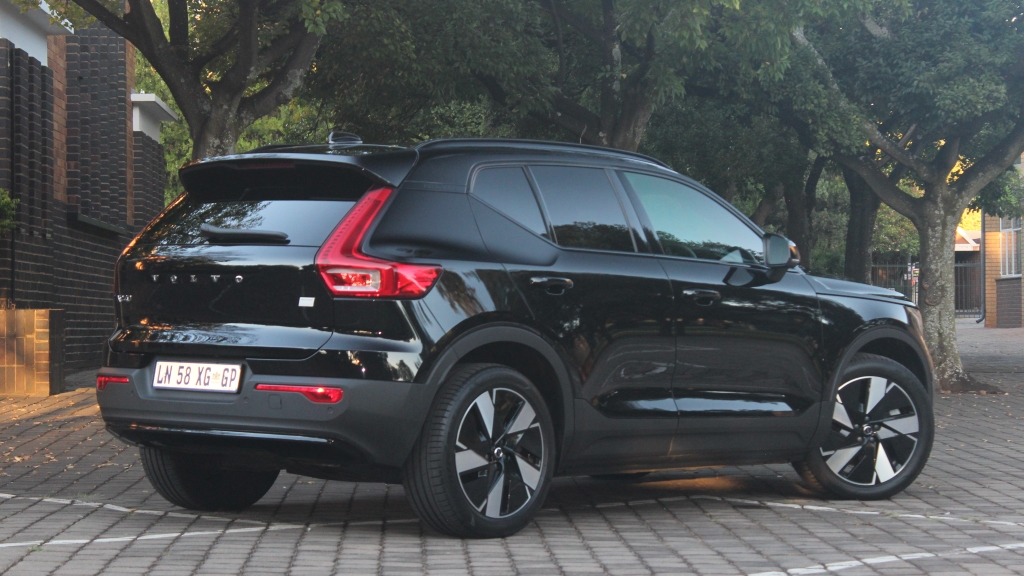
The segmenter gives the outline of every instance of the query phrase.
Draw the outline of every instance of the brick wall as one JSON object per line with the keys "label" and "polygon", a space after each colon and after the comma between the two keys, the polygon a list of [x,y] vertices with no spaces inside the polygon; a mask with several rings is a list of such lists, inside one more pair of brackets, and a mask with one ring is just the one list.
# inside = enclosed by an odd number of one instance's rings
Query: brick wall
{"label": "brick wall", "polygon": [[996,328],[998,315],[998,303],[996,281],[1000,275],[1000,259],[999,218],[994,216],[985,215],[983,220],[984,240],[983,238],[985,252],[983,269],[984,275],[985,305],[985,326],[989,328]]}
{"label": "brick wall", "polygon": [[[163,147],[157,142],[141,131],[136,131],[134,135],[134,178],[135,190],[140,191],[134,198],[134,211],[135,231],[140,230],[164,208],[164,198],[162,192],[165,186],[167,178]],[[158,194],[151,191],[162,191]]]}
{"label": "brick wall", "polygon": [[1022,326],[1022,300],[1021,277],[1008,277],[995,280],[997,296],[999,303],[996,321],[996,328],[1018,328]]}
{"label": "brick wall", "polygon": [[38,310],[0,310],[0,393],[22,395],[47,395],[62,392],[64,387],[62,366],[64,319],[62,310]]}
{"label": "brick wall", "polygon": [[18,200],[16,229],[0,239],[0,298],[4,308],[12,301],[27,308],[50,308],[52,303],[52,248],[50,226],[53,183],[53,78],[51,70],[7,41],[0,40],[0,85],[5,85],[0,90],[0,115],[5,118],[0,129],[0,153],[5,157],[0,169],[0,187],[9,191],[12,198]]}
{"label": "brick wall", "polygon": [[134,49],[114,33],[97,26],[70,37],[50,39],[48,56],[55,68],[44,67],[6,40],[0,39],[0,185],[19,200],[16,232],[0,237],[0,312],[12,301],[19,309],[63,309],[63,356],[67,370],[97,367],[102,361],[105,342],[113,328],[113,268],[116,258],[135,232],[163,207],[164,174],[162,149],[156,141],[132,132],[130,94],[134,81]]}

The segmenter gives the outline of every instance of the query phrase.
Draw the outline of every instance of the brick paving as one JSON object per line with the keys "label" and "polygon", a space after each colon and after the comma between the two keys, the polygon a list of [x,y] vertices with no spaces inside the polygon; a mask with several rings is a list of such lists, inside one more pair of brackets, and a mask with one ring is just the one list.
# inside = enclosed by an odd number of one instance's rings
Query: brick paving
{"label": "brick paving", "polygon": [[806,490],[789,466],[754,466],[659,473],[630,484],[602,482],[586,478],[557,479],[542,513],[521,533],[508,539],[465,541],[440,536],[422,527],[411,512],[400,486],[328,482],[283,473],[268,496],[243,513],[196,514],[173,507],[157,495],[144,477],[136,450],[113,439],[102,428],[87,372],[69,375],[69,392],[50,398],[0,398],[0,574],[41,574],[391,574],[701,574],[1024,574],[1024,363],[1024,329],[985,329],[963,320],[958,326],[965,365],[976,377],[1001,388],[1004,394],[940,395],[936,400],[938,432],[930,463],[916,483],[891,501],[869,502],[822,500]]}

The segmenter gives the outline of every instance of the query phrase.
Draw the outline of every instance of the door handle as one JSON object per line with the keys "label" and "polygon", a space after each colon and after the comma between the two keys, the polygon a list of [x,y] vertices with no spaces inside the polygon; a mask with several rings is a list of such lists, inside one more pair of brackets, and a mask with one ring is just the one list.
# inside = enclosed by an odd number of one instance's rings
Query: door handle
{"label": "door handle", "polygon": [[684,296],[692,298],[696,304],[703,306],[710,306],[715,302],[721,300],[721,295],[718,291],[705,289],[687,289],[682,292]]}
{"label": "door handle", "polygon": [[530,277],[530,284],[534,286],[544,287],[549,294],[556,295],[561,295],[568,289],[572,288],[574,284],[572,280],[567,278],[551,277],[538,277]]}

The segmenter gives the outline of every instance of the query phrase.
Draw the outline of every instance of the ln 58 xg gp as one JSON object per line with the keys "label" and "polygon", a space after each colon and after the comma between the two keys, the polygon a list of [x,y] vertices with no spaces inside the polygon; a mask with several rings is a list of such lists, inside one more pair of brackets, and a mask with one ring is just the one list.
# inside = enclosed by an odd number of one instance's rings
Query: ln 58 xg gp
{"label": "ln 58 xg gp", "polygon": [[97,383],[99,405],[110,433],[139,447],[147,478],[170,503],[197,510],[244,509],[264,496],[282,469],[317,478],[401,483],[422,522],[440,532],[463,537],[498,537],[513,534],[533,519],[555,475],[639,476],[652,471],[706,465],[792,462],[811,487],[845,498],[887,498],[906,488],[924,467],[933,441],[932,364],[923,342],[920,314],[901,294],[881,288],[807,275],[788,239],[764,232],[706,188],[646,156],[586,146],[509,140],[438,140],[411,148],[365,145],[353,138],[337,138],[327,145],[280,147],[194,162],[179,172],[186,191],[137,236],[118,259],[115,284],[117,321]]}

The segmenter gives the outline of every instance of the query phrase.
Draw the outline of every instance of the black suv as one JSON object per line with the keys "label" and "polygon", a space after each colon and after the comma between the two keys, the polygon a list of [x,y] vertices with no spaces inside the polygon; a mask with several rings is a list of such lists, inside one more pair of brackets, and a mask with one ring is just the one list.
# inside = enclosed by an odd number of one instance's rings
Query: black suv
{"label": "black suv", "polygon": [[646,156],[586,146],[529,141],[452,139],[405,148],[347,143],[276,148],[194,162],[179,172],[186,191],[132,241],[116,264],[117,322],[96,387],[109,432],[139,447],[147,478],[171,503],[198,510],[245,508],[265,495],[281,469],[317,478],[403,483],[412,506],[426,525],[456,536],[495,537],[515,533],[538,512],[554,475],[599,475],[612,480],[635,478],[652,471],[706,465],[792,462],[811,487],[849,498],[886,498],[906,488],[924,467],[933,441],[932,369],[917,308],[900,294],[882,288],[810,276],[796,267],[799,258],[788,239],[764,232],[706,188]]}

